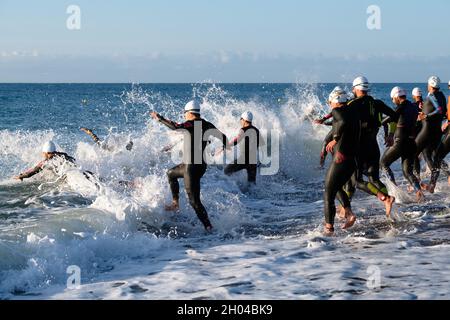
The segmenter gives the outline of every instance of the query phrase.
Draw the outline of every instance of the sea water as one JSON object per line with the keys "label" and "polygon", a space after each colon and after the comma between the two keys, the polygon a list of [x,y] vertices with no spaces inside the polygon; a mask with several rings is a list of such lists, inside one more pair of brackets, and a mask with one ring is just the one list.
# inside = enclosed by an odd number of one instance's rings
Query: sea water
{"label": "sea water", "polygon": [[[398,299],[450,298],[450,232],[449,187],[443,176],[434,195],[428,195],[425,204],[415,204],[398,167],[394,166],[400,188],[387,184],[390,190],[399,200],[391,220],[385,219],[383,206],[377,199],[358,192],[353,207],[360,220],[350,231],[337,231],[335,238],[322,237],[324,170],[318,169],[320,146],[329,128],[312,125],[311,120],[330,112],[325,103],[328,93],[337,85],[349,88],[349,84],[230,84],[199,83],[192,84],[0,84],[0,299],[254,299]],[[175,121],[183,121],[183,105],[194,96],[203,100],[203,116],[231,138],[239,132],[239,115],[245,111],[253,111],[256,126],[279,137],[279,169],[276,175],[258,176],[257,186],[247,186],[244,172],[231,177],[224,176],[222,166],[211,166],[202,180],[202,198],[215,228],[214,234],[206,234],[182,191],[180,213],[166,213],[163,206],[171,200],[165,171],[176,165],[173,154],[182,149],[181,136],[168,130],[150,118],[149,113],[154,110]],[[61,150],[76,158],[77,167],[67,167],[62,174],[43,173],[22,182],[12,180],[13,176],[37,164],[41,159],[40,151],[42,143],[52,139]],[[371,93],[392,106],[389,97],[391,84],[374,84]],[[79,127],[90,127],[109,148],[98,147]],[[71,286],[72,270],[79,270],[79,286]],[[176,144],[172,154],[161,152],[164,146]],[[402,84],[409,91],[416,86],[426,89],[424,84]],[[96,179],[86,179],[83,171],[94,172]],[[119,181],[133,181],[133,188],[124,187]],[[124,147],[131,139],[135,145],[130,152]]]}

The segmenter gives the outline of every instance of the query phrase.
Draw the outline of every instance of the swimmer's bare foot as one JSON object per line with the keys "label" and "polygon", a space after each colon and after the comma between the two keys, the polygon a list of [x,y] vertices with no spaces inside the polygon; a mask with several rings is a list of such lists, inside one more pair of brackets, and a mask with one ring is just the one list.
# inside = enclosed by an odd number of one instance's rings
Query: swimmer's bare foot
{"label": "swimmer's bare foot", "polygon": [[393,205],[395,202],[395,197],[389,196],[387,196],[385,201],[384,202],[386,210],[386,215],[389,219],[391,217],[391,213],[392,211]]}
{"label": "swimmer's bare foot", "polygon": [[386,195],[380,192],[377,193],[377,198],[381,201],[383,202],[386,201],[387,197]]}
{"label": "swimmer's bare foot", "polygon": [[422,191],[429,191],[429,185],[423,182],[420,183],[420,184]]}
{"label": "swimmer's bare foot", "polygon": [[342,227],[343,230],[349,229],[349,228],[353,227],[357,220],[357,218],[352,211],[351,208],[347,208],[345,211],[346,222]]}
{"label": "swimmer's bare foot", "polygon": [[206,227],[205,228],[206,232],[208,233],[212,233],[214,229],[213,228],[211,225]]}
{"label": "swimmer's bare foot", "polygon": [[338,216],[337,214],[339,220],[341,221],[346,219],[346,209],[342,206],[340,205],[337,207],[338,213],[339,211]]}
{"label": "swimmer's bare foot", "polygon": [[414,187],[410,185],[408,185],[407,190],[408,193],[413,193],[414,191]]}
{"label": "swimmer's bare foot", "polygon": [[167,205],[165,207],[165,211],[170,212],[175,212],[179,211],[179,202],[174,200],[172,203],[173,204]]}
{"label": "swimmer's bare foot", "polygon": [[425,201],[425,197],[422,191],[420,189],[416,194],[416,198],[418,203],[423,203]]}
{"label": "swimmer's bare foot", "polygon": [[330,224],[326,223],[328,224],[325,224],[324,231],[324,236],[330,237],[334,235],[335,229],[334,231],[334,226]]}

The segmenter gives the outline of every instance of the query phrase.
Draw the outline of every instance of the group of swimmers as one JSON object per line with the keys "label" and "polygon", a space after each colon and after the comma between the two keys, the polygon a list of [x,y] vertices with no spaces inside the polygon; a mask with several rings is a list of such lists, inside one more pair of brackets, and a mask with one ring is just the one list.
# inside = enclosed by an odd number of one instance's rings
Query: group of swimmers
{"label": "group of swimmers", "polygon": [[[424,101],[420,88],[413,89],[413,103],[408,100],[406,90],[400,87],[394,87],[391,92],[391,98],[396,107],[392,109],[380,100],[375,99],[369,95],[370,89],[369,81],[364,77],[359,77],[354,80],[351,94],[337,86],[331,93],[328,102],[333,112],[314,123],[323,124],[328,121],[332,128],[324,143],[320,162],[324,166],[326,153],[333,153],[333,160],[327,172],[325,180],[324,208],[325,220],[325,234],[330,235],[334,233],[335,218],[337,209],[335,205],[336,197],[340,204],[338,217],[345,221],[342,228],[347,229],[355,225],[356,217],[351,208],[351,200],[356,188],[376,197],[385,204],[386,216],[390,216],[395,199],[380,180],[380,167],[386,172],[389,179],[396,184],[394,175],[390,167],[395,162],[401,158],[403,173],[409,184],[408,190],[416,192],[417,202],[424,201],[424,191],[434,193],[441,170],[446,171],[450,181],[450,175],[444,159],[450,151],[450,101],[447,107],[446,98],[440,89],[441,81],[439,77],[433,76],[428,79],[428,95]],[[424,158],[431,172],[431,179],[429,185],[421,181],[420,156]],[[386,150],[380,161],[381,154],[377,138],[379,129],[384,126]],[[368,181],[363,179],[367,175]]]}
{"label": "group of swimmers", "polygon": [[[207,232],[211,232],[213,227],[209,219],[207,211],[202,203],[200,195],[201,187],[201,180],[207,169],[207,162],[204,155],[210,136],[221,140],[223,150],[230,150],[236,146],[240,147],[239,157],[232,163],[227,165],[224,170],[226,175],[231,175],[239,171],[246,170],[249,183],[256,183],[258,150],[263,141],[259,131],[253,124],[253,114],[245,111],[240,118],[241,129],[236,137],[230,140],[211,123],[201,118],[201,103],[196,99],[186,104],[184,111],[185,122],[179,123],[166,119],[156,112],[151,112],[151,117],[171,129],[184,133],[184,150],[182,163],[169,170],[167,174],[173,202],[165,207],[166,211],[178,211],[180,206],[179,201],[180,188],[178,179],[184,179],[185,190],[191,205]],[[47,168],[53,169],[58,163],[66,161],[74,164],[76,160],[65,153],[58,152],[55,143],[49,140],[42,148],[42,154],[45,159],[33,168],[15,177],[15,179],[22,180],[33,176]],[[90,129],[82,128],[80,129],[90,136],[102,149],[109,150],[108,145],[100,140]],[[134,142],[130,141],[125,148],[132,152]],[[172,149],[170,147],[162,149],[166,151]]]}
{"label": "group of swimmers", "polygon": [[258,152],[259,148],[262,143],[259,130],[253,124],[253,114],[250,112],[245,112],[240,116],[241,128],[237,137],[231,140],[211,123],[201,118],[201,103],[197,100],[193,100],[186,104],[184,111],[185,122],[179,123],[166,119],[161,115],[155,112],[151,113],[152,118],[158,121],[170,129],[180,131],[185,133],[183,159],[183,163],[178,165],[171,169],[167,173],[172,196],[172,203],[166,207],[166,211],[179,211],[179,186],[178,179],[183,178],[186,192],[191,206],[195,211],[199,219],[202,223],[206,231],[211,232],[213,227],[209,219],[207,212],[200,199],[200,182],[207,169],[207,162],[204,155],[209,139],[213,137],[221,141],[222,145],[222,150],[229,150],[233,147],[239,145],[240,147],[240,156],[234,163],[227,165],[224,170],[226,175],[231,175],[239,171],[246,170],[249,183],[256,183],[257,164]]}
{"label": "group of swimmers", "polygon": [[[320,163],[325,165],[325,158],[328,153],[333,154],[333,160],[326,174],[324,200],[325,226],[325,234],[330,235],[334,233],[335,218],[337,210],[335,203],[336,197],[340,204],[338,217],[345,221],[342,229],[348,229],[356,223],[356,217],[351,208],[351,200],[357,188],[376,197],[384,203],[387,216],[390,216],[395,198],[389,194],[387,189],[380,179],[380,167],[386,172],[390,180],[395,184],[396,180],[390,166],[401,158],[403,173],[410,185],[408,190],[415,191],[418,203],[424,200],[424,191],[434,193],[440,171],[444,170],[450,178],[450,174],[444,159],[450,151],[450,130],[448,123],[450,116],[446,103],[446,98],[440,90],[441,80],[433,75],[428,82],[428,96],[423,100],[421,90],[417,88],[413,91],[414,102],[410,102],[404,89],[396,86],[391,93],[391,98],[397,108],[393,109],[369,95],[370,89],[369,81],[364,76],[354,79],[352,93],[348,93],[340,87],[336,87],[330,94],[328,102],[333,112],[315,123],[328,124],[333,127],[325,140]],[[246,169],[249,183],[256,183],[259,147],[264,143],[259,131],[253,124],[253,114],[245,111],[240,118],[241,128],[237,137],[231,140],[211,123],[201,117],[201,103],[196,99],[186,104],[184,111],[185,122],[179,123],[169,120],[155,112],[151,112],[151,117],[170,129],[184,133],[184,150],[182,163],[169,170],[167,174],[173,202],[165,207],[166,211],[178,211],[180,206],[179,197],[180,192],[179,179],[184,179],[185,190],[190,203],[208,233],[213,227],[201,199],[201,180],[207,169],[208,162],[205,156],[205,150],[211,137],[221,140],[221,151],[228,151],[239,144],[241,155],[223,170],[227,176]],[[36,175],[56,160],[74,163],[75,159],[64,153],[57,152],[55,144],[49,140],[42,148],[44,160],[33,168],[14,178],[21,180]],[[431,180],[429,184],[422,183],[420,175],[420,155],[424,158],[431,172]],[[380,127],[384,127],[386,151],[382,157],[377,139]],[[90,129],[82,128],[95,142],[105,150],[110,150]],[[134,142],[130,141],[125,148],[132,152]]]}

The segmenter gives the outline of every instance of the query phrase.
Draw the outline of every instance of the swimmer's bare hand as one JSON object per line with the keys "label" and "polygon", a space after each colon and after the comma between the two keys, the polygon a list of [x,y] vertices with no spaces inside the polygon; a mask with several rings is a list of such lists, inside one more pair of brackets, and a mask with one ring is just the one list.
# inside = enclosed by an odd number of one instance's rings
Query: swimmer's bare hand
{"label": "swimmer's bare hand", "polygon": [[420,113],[419,113],[418,117],[418,121],[424,121],[422,120],[426,119],[426,115],[422,112]]}
{"label": "swimmer's bare hand", "polygon": [[19,176],[16,176],[12,178],[15,180],[18,180],[22,182],[23,180],[24,179]]}
{"label": "swimmer's bare hand", "polygon": [[326,150],[328,153],[332,153],[334,149],[334,148],[337,144],[337,141],[334,140],[332,141],[327,145]]}
{"label": "swimmer's bare hand", "polygon": [[158,120],[160,119],[160,115],[157,113],[153,111],[153,112],[150,113],[150,115],[154,120]]}
{"label": "swimmer's bare hand", "polygon": [[326,159],[325,155],[322,151],[320,158],[320,167],[323,168],[324,168]]}
{"label": "swimmer's bare hand", "polygon": [[317,125],[321,125],[325,122],[324,119],[317,119],[312,122]]}
{"label": "swimmer's bare hand", "polygon": [[345,155],[340,152],[337,152],[335,155],[335,161],[338,165],[339,164],[344,162],[346,158],[345,159]]}

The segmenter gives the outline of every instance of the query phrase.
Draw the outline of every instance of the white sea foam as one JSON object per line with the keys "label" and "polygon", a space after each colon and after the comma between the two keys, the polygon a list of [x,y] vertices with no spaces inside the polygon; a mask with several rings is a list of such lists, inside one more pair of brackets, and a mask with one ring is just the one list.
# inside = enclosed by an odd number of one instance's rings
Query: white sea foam
{"label": "white sea foam", "polygon": [[[386,221],[381,204],[374,198],[359,195],[353,203],[359,220],[350,232],[338,231],[336,238],[322,238],[322,179],[324,172],[315,170],[321,143],[328,129],[312,125],[310,120],[324,112],[314,86],[298,86],[279,94],[281,101],[238,100],[218,85],[198,85],[192,94],[203,99],[204,116],[230,137],[238,133],[240,113],[250,110],[254,113],[256,126],[263,130],[271,130],[280,136],[280,173],[276,176],[260,176],[258,186],[248,188],[244,174],[228,177],[224,176],[220,167],[211,166],[202,181],[202,198],[217,232],[207,236],[182,191],[181,213],[167,214],[163,209],[170,196],[165,171],[176,164],[161,148],[179,141],[182,137],[149,120],[147,127],[128,132],[112,132],[104,138],[109,150],[97,146],[78,133],[68,136],[52,131],[0,131],[0,171],[2,208],[9,217],[1,217],[0,230],[0,298],[148,299],[242,299],[294,299],[397,298],[404,299],[449,297],[447,282],[449,211],[441,194],[434,196],[423,206],[415,206],[400,189],[390,188],[401,201],[395,212],[400,218],[393,222]],[[40,162],[40,144],[51,139],[77,159],[78,168],[67,168],[60,176],[35,177],[24,183],[12,182],[9,176]],[[156,110],[179,121],[179,101],[158,92],[154,93],[135,85],[131,91],[123,93],[121,110],[132,104],[149,111]],[[80,266],[83,286],[78,290],[67,290],[67,266]],[[374,290],[367,287],[367,268],[377,265],[382,271],[381,289]],[[131,152],[124,148],[131,138],[135,144]],[[446,193],[448,186],[441,182],[436,190]],[[86,179],[85,171],[92,171],[96,175]],[[132,188],[125,187],[121,180],[132,183]],[[174,150],[179,151],[182,145],[178,144]]]}

